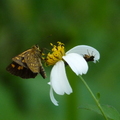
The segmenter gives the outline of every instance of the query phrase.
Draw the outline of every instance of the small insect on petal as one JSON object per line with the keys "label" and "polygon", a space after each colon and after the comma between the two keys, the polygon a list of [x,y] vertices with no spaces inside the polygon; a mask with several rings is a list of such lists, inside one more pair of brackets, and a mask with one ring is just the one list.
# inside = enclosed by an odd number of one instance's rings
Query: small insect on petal
{"label": "small insect on petal", "polygon": [[92,56],[86,54],[83,56],[84,58],[87,62],[92,61],[94,61],[94,58],[96,57]]}
{"label": "small insect on petal", "polygon": [[85,59],[88,63],[88,61],[93,61],[94,63],[100,59],[100,55],[99,51],[92,47],[87,45],[80,45],[73,47],[73,48],[66,52],[66,54],[72,53],[76,53],[82,55]]}

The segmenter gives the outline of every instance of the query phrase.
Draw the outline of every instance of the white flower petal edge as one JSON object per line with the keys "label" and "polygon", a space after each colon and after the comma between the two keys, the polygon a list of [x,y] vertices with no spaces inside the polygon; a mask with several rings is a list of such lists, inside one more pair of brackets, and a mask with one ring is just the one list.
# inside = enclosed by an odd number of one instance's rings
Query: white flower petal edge
{"label": "white flower petal edge", "polygon": [[63,56],[63,58],[68,64],[73,71],[74,73],[75,71],[76,75],[77,75],[81,74],[79,75],[86,74],[88,70],[88,65],[84,58],[80,55],[76,53],[70,53],[65,56]]}
{"label": "white flower petal edge", "polygon": [[50,98],[53,104],[57,106],[58,106],[58,101],[54,98],[52,86],[50,89]]}
{"label": "white flower petal edge", "polygon": [[92,62],[95,62],[99,60],[100,58],[100,53],[94,48],[90,46],[84,45],[80,45],[73,47],[73,48],[66,52],[66,54],[72,53],[76,53],[82,55],[82,56],[86,54],[89,55],[94,56],[94,61]]}
{"label": "white flower petal edge", "polygon": [[69,83],[66,75],[64,62],[61,60],[57,62],[53,67],[51,71],[50,78],[50,84],[53,89],[57,94],[62,95],[66,93],[67,94],[68,94],[72,93],[72,89]]}

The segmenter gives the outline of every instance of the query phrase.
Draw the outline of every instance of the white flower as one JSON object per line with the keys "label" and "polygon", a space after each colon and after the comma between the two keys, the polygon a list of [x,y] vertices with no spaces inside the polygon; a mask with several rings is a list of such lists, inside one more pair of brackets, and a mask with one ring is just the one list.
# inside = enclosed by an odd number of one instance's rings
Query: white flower
{"label": "white flower", "polygon": [[79,45],[75,47],[74,47],[65,53],[64,48],[64,44],[60,42],[58,42],[58,46],[51,44],[53,46],[52,53],[48,53],[46,60],[46,63],[49,65],[54,65],[51,71],[50,76],[50,82],[48,84],[51,86],[50,91],[50,98],[54,105],[58,106],[58,103],[54,97],[53,93],[53,89],[57,94],[62,95],[66,94],[65,93],[69,95],[71,92],[72,94],[72,89],[68,81],[66,74],[65,67],[65,63],[69,65],[73,72],[77,75],[79,75],[86,74],[88,70],[88,66],[87,62],[90,61],[91,61],[95,62],[99,60],[100,56],[99,52],[94,48],[86,45]]}

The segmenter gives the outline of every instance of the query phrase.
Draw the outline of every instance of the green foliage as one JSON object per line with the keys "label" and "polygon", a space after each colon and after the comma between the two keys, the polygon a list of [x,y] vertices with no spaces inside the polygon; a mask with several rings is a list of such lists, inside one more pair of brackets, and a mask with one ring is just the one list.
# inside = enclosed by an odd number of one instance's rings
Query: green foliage
{"label": "green foliage", "polygon": [[[120,120],[120,115],[118,111],[113,107],[108,105],[102,105],[102,107],[107,117],[111,120]],[[100,111],[96,105],[85,105],[79,108],[88,110],[93,111],[101,115],[102,115]]]}
{"label": "green foliage", "polygon": [[97,93],[97,97],[96,95],[98,101],[100,101],[100,93]]}

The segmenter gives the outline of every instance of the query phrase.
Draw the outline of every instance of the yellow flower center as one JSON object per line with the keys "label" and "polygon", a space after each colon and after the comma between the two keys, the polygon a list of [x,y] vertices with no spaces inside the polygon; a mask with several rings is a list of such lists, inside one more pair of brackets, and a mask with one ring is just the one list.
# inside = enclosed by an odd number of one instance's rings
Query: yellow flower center
{"label": "yellow flower center", "polygon": [[51,51],[52,51],[52,53],[48,53],[46,59],[47,66],[48,65],[53,65],[60,60],[62,60],[62,56],[66,55],[65,54],[64,48],[64,44],[60,42],[56,42],[58,43],[58,46],[54,45],[51,43],[50,45],[53,47]]}

